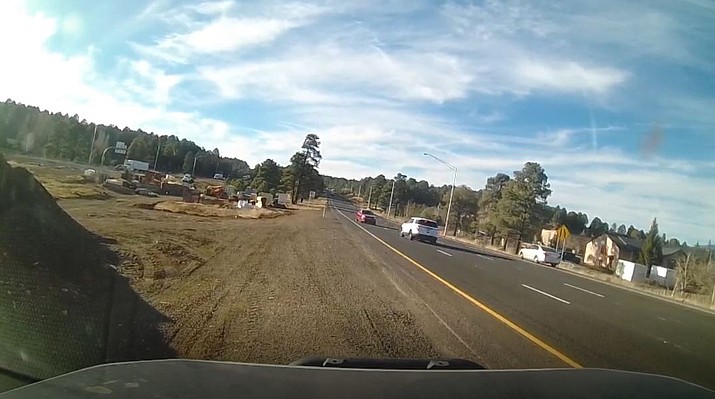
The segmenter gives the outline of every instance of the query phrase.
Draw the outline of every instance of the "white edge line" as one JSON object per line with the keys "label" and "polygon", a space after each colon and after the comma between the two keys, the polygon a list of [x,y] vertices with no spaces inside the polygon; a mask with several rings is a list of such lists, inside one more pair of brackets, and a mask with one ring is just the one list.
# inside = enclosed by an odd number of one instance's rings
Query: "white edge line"
{"label": "white edge line", "polygon": [[[492,310],[486,306],[484,307],[478,305],[479,308],[485,311],[489,309],[487,313],[494,317],[499,316],[497,319],[503,322],[535,344],[568,364],[575,363],[577,368],[582,368],[579,364],[564,355],[544,342],[535,337],[530,333]],[[426,268],[387,244],[371,232],[366,229],[347,216],[336,207],[332,208],[350,222],[377,240],[381,242],[386,246],[421,268],[426,272],[428,272]],[[466,299],[470,297],[472,303],[476,304],[480,303],[452,285],[448,282],[435,274],[430,274],[436,279]],[[519,327],[518,331],[514,326]],[[565,301],[568,305],[570,303]]]}
{"label": "white edge line", "polygon": [[546,296],[566,304],[570,304],[570,302],[543,291],[527,285],[525,284],[521,284],[522,287],[526,288]]}
{"label": "white edge line", "polygon": [[475,350],[444,321],[423,299],[422,302],[425,306],[438,320],[456,339],[470,351],[474,354],[479,354]]}
{"label": "white edge line", "polygon": [[453,256],[453,255],[444,251],[437,249],[436,251],[450,257]]}
{"label": "white edge line", "polygon": [[478,256],[484,259],[489,260],[491,261],[493,258],[483,255],[479,254],[475,254]]}
{"label": "white edge line", "polygon": [[604,295],[594,292],[588,290],[583,288],[566,283],[563,283],[564,285],[581,291],[597,296],[602,298],[605,297]]}
{"label": "white edge line", "polygon": [[[427,308],[450,333],[462,344],[469,350],[473,353],[477,352],[469,345],[430,307],[422,298],[418,297]],[[333,208],[347,219],[358,227],[362,229],[370,235],[377,239],[373,234],[362,227],[349,218],[341,211],[335,207]],[[387,278],[396,288],[399,291],[405,296],[407,295],[388,275]],[[453,255],[443,252],[449,256]],[[437,250],[441,252],[443,251]]]}
{"label": "white edge line", "polygon": [[379,240],[379,238],[371,232],[366,229],[344,214],[341,210],[336,207],[332,208],[336,211],[350,222],[362,230],[366,233],[374,238]]}

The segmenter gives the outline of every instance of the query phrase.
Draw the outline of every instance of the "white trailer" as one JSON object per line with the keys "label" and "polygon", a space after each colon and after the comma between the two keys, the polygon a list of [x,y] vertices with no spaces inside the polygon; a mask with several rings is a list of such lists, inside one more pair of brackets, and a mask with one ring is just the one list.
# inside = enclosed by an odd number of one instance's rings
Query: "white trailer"
{"label": "white trailer", "polygon": [[126,160],[124,164],[124,165],[127,170],[134,171],[148,171],[149,169],[149,163],[135,160]]}
{"label": "white trailer", "polygon": [[291,199],[289,194],[285,193],[276,193],[277,204],[282,205],[287,205],[289,204]]}

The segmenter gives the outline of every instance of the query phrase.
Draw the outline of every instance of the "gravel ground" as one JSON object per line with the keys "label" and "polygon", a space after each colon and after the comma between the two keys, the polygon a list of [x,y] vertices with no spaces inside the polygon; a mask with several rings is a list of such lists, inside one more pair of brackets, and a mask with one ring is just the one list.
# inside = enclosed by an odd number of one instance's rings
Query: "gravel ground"
{"label": "gravel ground", "polygon": [[227,220],[146,210],[132,205],[132,200],[110,201],[68,200],[60,204],[85,226],[110,240],[124,259],[119,269],[133,280],[133,285],[143,298],[171,320],[161,327],[169,345],[179,357],[284,364],[308,356],[395,357],[438,357],[441,353],[423,331],[424,326],[434,324],[396,289],[379,257],[371,255],[360,237],[354,237],[333,217],[322,218],[321,207],[304,206],[288,215],[272,219],[250,220]]}
{"label": "gravel ground", "polygon": [[[455,351],[447,350],[456,339],[445,332],[431,312],[408,286],[403,273],[395,273],[395,264],[387,264],[385,254],[374,254],[363,239],[332,216],[322,217],[324,200],[298,204],[287,214],[271,219],[242,219],[200,216],[154,210],[151,205],[161,200],[113,193],[102,197],[68,196],[64,193],[100,189],[98,185],[77,183],[73,181],[81,172],[80,166],[23,158],[17,160],[29,166],[38,179],[50,187],[57,182],[72,182],[65,191],[49,190],[62,208],[83,226],[93,233],[116,254],[117,268],[152,310],[134,311],[131,337],[121,332],[123,343],[113,357],[124,360],[145,358],[176,357],[284,364],[308,356],[395,357],[430,357],[459,354],[459,342]],[[161,332],[161,339],[147,339],[146,331]]]}
{"label": "gravel ground", "polygon": [[176,323],[171,328],[171,344],[182,357],[266,363],[286,363],[311,355],[394,357],[417,357],[437,354],[421,332],[409,310],[392,301],[388,294],[389,290],[380,279],[378,268],[359,253],[360,249],[353,240],[344,240],[337,223],[320,218],[320,212],[305,210],[283,220],[265,221],[225,239],[227,248],[216,254],[212,261],[197,269],[169,291],[158,294]]}

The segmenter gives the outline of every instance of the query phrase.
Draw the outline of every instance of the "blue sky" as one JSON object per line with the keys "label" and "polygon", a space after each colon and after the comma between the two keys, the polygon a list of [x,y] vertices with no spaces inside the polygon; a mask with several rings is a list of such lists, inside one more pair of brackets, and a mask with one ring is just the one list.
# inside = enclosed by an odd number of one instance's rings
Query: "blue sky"
{"label": "blue sky", "polygon": [[169,0],[116,2],[68,0],[3,0],[0,4],[0,50],[0,96],[80,116],[89,120],[181,136],[255,164],[268,157],[285,164],[307,132],[317,132],[322,140],[322,173],[348,177],[403,173],[438,184],[451,182],[450,171],[420,154],[428,151],[459,167],[458,183],[481,188],[487,176],[519,169],[524,162],[537,161],[544,165],[553,187],[551,202],[612,222],[645,228],[657,216],[662,231],[693,243],[707,241],[715,230],[715,52],[715,3],[706,1],[581,2],[529,1],[438,2],[414,0],[344,2],[340,1],[230,1],[186,2]]}

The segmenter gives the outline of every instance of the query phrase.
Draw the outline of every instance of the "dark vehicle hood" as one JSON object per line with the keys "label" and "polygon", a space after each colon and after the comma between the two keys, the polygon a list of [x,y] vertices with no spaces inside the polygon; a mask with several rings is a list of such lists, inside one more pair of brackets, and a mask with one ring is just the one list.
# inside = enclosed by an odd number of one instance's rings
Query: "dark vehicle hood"
{"label": "dark vehicle hood", "polygon": [[677,379],[655,375],[599,369],[482,370],[388,370],[327,368],[296,366],[263,365],[189,360],[160,360],[102,365],[67,374],[13,390],[0,395],[0,399],[49,398],[55,399],[74,398],[246,398],[377,398],[381,397],[400,398],[570,398],[714,398],[715,392]]}

